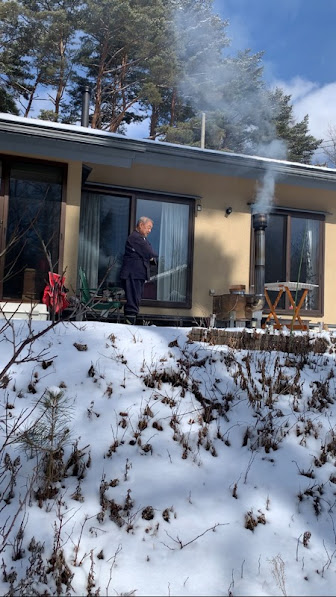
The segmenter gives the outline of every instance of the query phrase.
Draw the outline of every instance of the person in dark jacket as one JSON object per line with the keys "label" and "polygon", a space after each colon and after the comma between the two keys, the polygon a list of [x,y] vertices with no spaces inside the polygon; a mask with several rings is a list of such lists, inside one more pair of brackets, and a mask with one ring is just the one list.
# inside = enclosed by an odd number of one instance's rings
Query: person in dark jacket
{"label": "person in dark jacket", "polygon": [[155,263],[158,256],[147,239],[148,234],[150,233],[153,227],[153,221],[149,218],[144,216],[139,218],[136,228],[129,236],[126,242],[124,255],[120,273],[120,277],[126,296],[126,303],[124,309],[125,316],[131,323],[135,323],[136,317],[139,311],[139,307],[143,292],[145,281],[150,279],[150,264]]}

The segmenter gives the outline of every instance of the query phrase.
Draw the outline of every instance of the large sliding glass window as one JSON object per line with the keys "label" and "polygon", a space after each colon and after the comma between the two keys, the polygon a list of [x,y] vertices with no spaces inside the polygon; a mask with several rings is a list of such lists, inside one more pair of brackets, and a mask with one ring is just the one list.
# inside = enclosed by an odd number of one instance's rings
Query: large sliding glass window
{"label": "large sliding glass window", "polygon": [[119,282],[119,276],[124,250],[129,228],[130,206],[130,198],[126,196],[117,196],[95,192],[82,192],[79,246],[79,265],[86,273],[90,288],[118,286]]}
{"label": "large sliding glass window", "polygon": [[153,273],[149,282],[145,285],[144,298],[163,301],[184,303],[187,299],[188,249],[188,239],[189,205],[174,203],[167,201],[154,201],[140,198],[137,202],[137,219],[143,215],[149,214],[154,223],[153,229],[149,239],[153,247],[159,255],[157,273]]}
{"label": "large sliding glass window", "polygon": [[47,281],[47,274],[51,267],[58,272],[62,193],[64,171],[63,167],[25,161],[17,161],[8,166],[9,178],[8,182],[7,225],[5,244],[5,254],[3,274],[3,299],[41,300],[44,288]]}
{"label": "large sliding glass window", "polygon": [[[317,285],[315,289],[309,291],[303,306],[303,310],[314,315],[322,312],[323,258],[324,228],[324,215],[304,213],[289,212],[287,213],[274,213],[268,216],[268,225],[265,231],[266,251],[265,260],[266,264],[265,273],[265,282],[282,282],[286,281],[307,283]],[[283,296],[279,305],[284,311],[289,310],[288,297]],[[301,299],[302,291],[295,292],[296,304]],[[275,299],[277,293],[269,292],[271,299]]]}
{"label": "large sliding glass window", "polygon": [[120,285],[119,275],[127,237],[141,215],[150,217],[155,224],[148,239],[159,256],[157,267],[152,269],[151,278],[145,285],[143,299],[144,305],[181,306],[187,307],[190,303],[192,240],[190,230],[192,231],[193,201],[166,197],[162,198],[145,193],[133,193],[120,195],[98,190],[85,190],[82,194],[80,227],[79,266],[85,270],[90,287],[105,289]]}

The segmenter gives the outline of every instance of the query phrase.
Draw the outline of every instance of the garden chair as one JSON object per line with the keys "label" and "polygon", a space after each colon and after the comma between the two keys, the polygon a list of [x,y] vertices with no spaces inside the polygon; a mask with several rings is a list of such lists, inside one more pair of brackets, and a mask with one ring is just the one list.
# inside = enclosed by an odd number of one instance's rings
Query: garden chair
{"label": "garden chair", "polygon": [[90,288],[85,271],[80,266],[79,270],[80,292],[80,300],[84,313],[91,316],[96,319],[107,318],[114,314],[119,315],[123,306],[124,290],[119,287],[114,287],[106,291],[102,291],[98,288]]}

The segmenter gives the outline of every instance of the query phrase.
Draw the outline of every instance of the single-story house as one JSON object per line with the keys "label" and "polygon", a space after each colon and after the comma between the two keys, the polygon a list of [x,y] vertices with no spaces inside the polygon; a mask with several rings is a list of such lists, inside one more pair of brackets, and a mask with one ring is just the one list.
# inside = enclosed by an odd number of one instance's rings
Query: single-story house
{"label": "single-story house", "polygon": [[[18,302],[33,299],[40,302],[50,266],[45,254],[50,253],[54,271],[65,274],[69,293],[78,294],[79,266],[85,271],[91,288],[102,284],[108,289],[118,285],[118,276],[126,239],[139,217],[145,215],[153,219],[154,227],[149,239],[159,255],[158,266],[145,288],[141,311],[145,315],[178,316],[196,319],[208,317],[213,311],[213,295],[225,295],[235,286],[253,294],[255,273],[254,230],[251,217],[261,188],[265,190],[263,211],[267,212],[267,226],[265,230],[265,282],[298,281],[315,285],[306,297],[300,313],[313,322],[336,323],[336,170],[278,160],[203,149],[133,138],[89,128],[0,114],[0,157],[1,179],[0,212],[0,301]],[[278,313],[289,316],[292,308],[285,293],[278,306]]]}

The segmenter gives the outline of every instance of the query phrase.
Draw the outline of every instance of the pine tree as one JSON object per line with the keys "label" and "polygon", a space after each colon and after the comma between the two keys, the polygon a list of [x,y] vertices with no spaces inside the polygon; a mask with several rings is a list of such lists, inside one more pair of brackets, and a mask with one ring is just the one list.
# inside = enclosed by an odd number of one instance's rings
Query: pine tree
{"label": "pine tree", "polygon": [[36,95],[41,87],[48,88],[49,99],[53,105],[53,110],[41,110],[40,117],[53,120],[58,120],[60,114],[62,101],[72,68],[72,57],[74,50],[74,40],[76,32],[76,28],[80,23],[78,22],[79,8],[81,4],[80,0],[21,0],[26,18],[26,34],[35,41],[28,51],[31,81],[28,102],[25,109],[25,117],[29,114]]}
{"label": "pine tree", "polygon": [[6,113],[10,113],[15,115],[19,115],[19,111],[16,105],[15,101],[13,97],[5,87],[0,86],[0,112]]}
{"label": "pine tree", "polygon": [[[209,97],[214,82],[219,75],[222,58],[222,51],[230,44],[226,34],[227,23],[213,13],[213,0],[171,0],[166,3],[166,22],[164,36],[166,43],[161,44],[161,51],[157,56],[154,65],[150,63],[149,67],[152,85],[157,93],[149,104],[151,111],[150,136],[155,137],[159,134],[167,136],[169,130],[172,136],[182,138],[187,131],[187,126],[183,126],[179,132],[173,131],[169,127],[176,128],[190,118],[194,118],[200,104],[204,103],[205,97]],[[187,135],[190,141],[192,133]]]}
{"label": "pine tree", "polygon": [[57,121],[60,111],[61,103],[71,70],[71,61],[72,43],[74,39],[76,19],[80,0],[7,0],[0,7],[1,36],[0,57],[3,73],[2,84],[12,91],[12,96],[21,107],[24,117],[29,115],[41,89],[48,88],[48,96],[54,107],[46,116]]}
{"label": "pine tree", "polygon": [[291,95],[285,95],[281,89],[277,88],[270,96],[273,97],[277,111],[275,118],[276,133],[278,137],[286,141],[288,153],[287,160],[303,163],[310,164],[313,154],[322,142],[322,139],[317,139],[309,133],[309,116],[307,115],[299,122],[295,122],[293,114],[293,107],[290,103]]}
{"label": "pine tree", "polygon": [[81,47],[75,59],[81,75],[74,77],[71,93],[72,101],[69,114],[70,118],[78,118],[80,103],[80,90],[83,84],[89,84],[92,90],[92,100],[93,108],[91,122],[92,128],[103,128],[113,132],[121,129],[122,125],[142,118],[136,113],[140,108],[141,99],[149,97],[152,92],[152,87],[148,75],[148,63],[155,58],[159,50],[162,26],[163,0],[92,0],[88,0],[82,12],[83,34],[81,41]]}
{"label": "pine tree", "polygon": [[21,8],[19,4],[16,0],[8,0],[0,5],[0,107],[1,111],[15,114],[19,113],[17,102],[21,96],[24,96],[29,92],[26,84],[27,78],[26,72],[27,62],[23,57],[28,46],[23,33],[24,28],[21,17]]}
{"label": "pine tree", "polygon": [[[162,139],[169,142],[200,146],[201,132],[201,110],[206,112],[205,148],[278,158],[305,163],[310,163],[314,153],[322,142],[309,134],[309,119],[307,114],[301,122],[294,122],[293,107],[290,103],[291,96],[286,96],[279,87],[274,92],[267,89],[263,80],[262,53],[252,55],[247,51],[238,53],[237,57],[224,59],[218,66],[218,77],[213,77],[213,85],[211,93],[202,95],[204,87],[193,98],[193,110],[191,115],[172,126],[166,125],[161,127]],[[282,146],[274,144],[275,140],[284,141],[287,150]]]}
{"label": "pine tree", "polygon": [[173,127],[169,126],[162,127],[163,138],[170,143],[178,137],[182,143],[184,137],[189,140],[193,139],[193,145],[200,146],[201,118],[201,113],[206,112],[205,144],[207,148],[241,153],[249,151],[252,146],[257,122],[261,117],[264,95],[264,84],[262,78],[261,53],[252,55],[247,51],[238,53],[237,57],[217,58],[216,62],[204,70],[207,78],[203,80],[199,77],[199,85],[194,87],[194,91],[189,100],[193,111],[188,120],[184,119]]}

